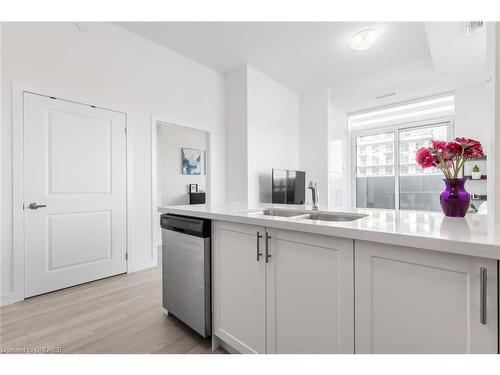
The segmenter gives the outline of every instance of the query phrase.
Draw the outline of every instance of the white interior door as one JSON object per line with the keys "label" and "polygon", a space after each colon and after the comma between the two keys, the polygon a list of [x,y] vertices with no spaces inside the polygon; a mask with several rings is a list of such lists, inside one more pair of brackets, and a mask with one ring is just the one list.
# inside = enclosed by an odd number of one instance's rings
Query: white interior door
{"label": "white interior door", "polygon": [[[124,114],[30,93],[24,93],[24,177],[26,280],[25,295],[27,297],[126,272],[126,119]],[[29,207],[33,204],[45,206],[37,208]]]}

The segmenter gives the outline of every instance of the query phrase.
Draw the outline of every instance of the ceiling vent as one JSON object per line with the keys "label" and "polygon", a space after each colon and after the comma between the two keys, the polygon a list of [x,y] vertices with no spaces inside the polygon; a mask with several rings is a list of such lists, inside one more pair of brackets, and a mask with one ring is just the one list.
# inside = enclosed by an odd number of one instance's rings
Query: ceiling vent
{"label": "ceiling vent", "polygon": [[474,35],[477,31],[478,30],[484,27],[484,22],[482,21],[472,21],[468,22],[461,22],[460,25],[460,32],[463,34],[470,36]]}

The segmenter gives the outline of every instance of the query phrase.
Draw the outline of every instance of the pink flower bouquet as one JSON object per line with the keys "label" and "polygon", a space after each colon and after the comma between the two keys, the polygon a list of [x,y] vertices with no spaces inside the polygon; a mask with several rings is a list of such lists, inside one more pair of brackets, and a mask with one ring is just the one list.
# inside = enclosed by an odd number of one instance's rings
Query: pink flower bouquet
{"label": "pink flower bouquet", "polygon": [[455,179],[459,178],[459,173],[466,161],[480,157],[484,155],[481,143],[476,140],[460,137],[454,139],[456,140],[446,142],[438,140],[433,140],[431,147],[423,147],[418,150],[416,154],[416,161],[422,168],[437,167],[442,171],[447,180]]}

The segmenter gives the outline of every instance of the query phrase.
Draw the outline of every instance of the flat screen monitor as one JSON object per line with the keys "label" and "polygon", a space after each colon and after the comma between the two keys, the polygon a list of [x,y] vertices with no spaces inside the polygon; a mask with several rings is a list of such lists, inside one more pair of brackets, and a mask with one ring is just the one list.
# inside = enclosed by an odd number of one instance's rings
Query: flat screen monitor
{"label": "flat screen monitor", "polygon": [[305,172],[301,171],[278,169],[272,169],[272,203],[281,204],[304,204],[305,198]]}

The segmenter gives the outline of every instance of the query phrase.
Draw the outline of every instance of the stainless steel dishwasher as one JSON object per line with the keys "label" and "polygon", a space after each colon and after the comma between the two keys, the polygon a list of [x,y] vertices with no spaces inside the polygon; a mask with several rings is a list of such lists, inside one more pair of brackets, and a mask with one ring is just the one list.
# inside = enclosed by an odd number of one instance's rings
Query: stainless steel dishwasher
{"label": "stainless steel dishwasher", "polygon": [[161,214],[161,226],[163,230],[162,272],[163,292],[163,307],[171,314],[188,325],[205,338],[211,335],[211,261],[210,238],[211,224],[209,220],[166,214]]}

